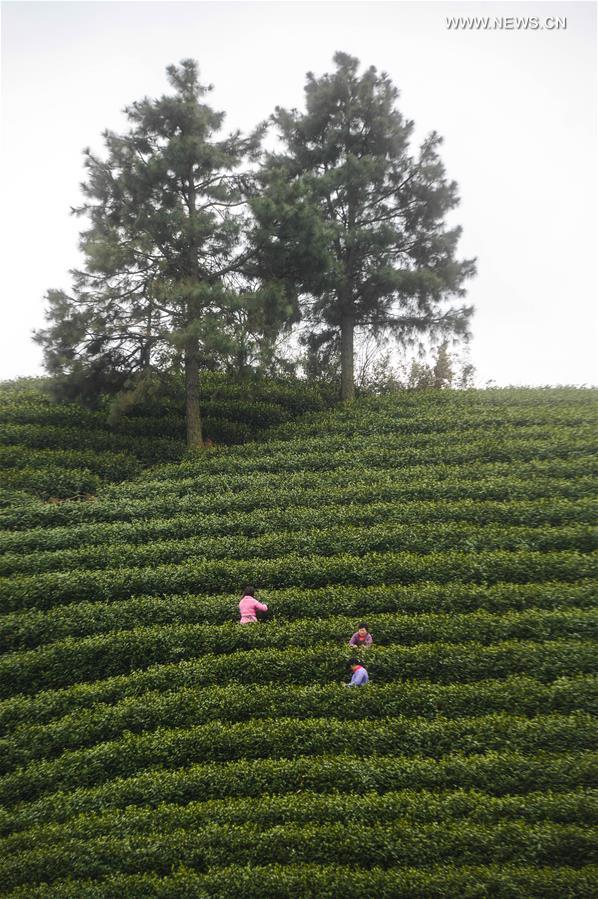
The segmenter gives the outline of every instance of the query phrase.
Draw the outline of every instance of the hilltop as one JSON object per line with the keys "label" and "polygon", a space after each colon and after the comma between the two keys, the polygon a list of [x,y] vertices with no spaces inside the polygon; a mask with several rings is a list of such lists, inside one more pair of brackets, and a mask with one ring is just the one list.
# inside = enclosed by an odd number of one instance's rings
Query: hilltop
{"label": "hilltop", "polygon": [[[32,378],[0,383],[0,505],[31,502],[31,497],[52,501],[94,496],[103,484],[131,479],[147,468],[161,462],[181,460],[186,453],[183,386],[175,382],[168,390],[125,403],[122,407],[106,398],[98,401],[97,408],[89,409],[76,402],[53,402],[49,378]],[[205,437],[210,444],[233,445],[256,439],[264,430],[310,411],[321,411],[332,404],[331,392],[326,387],[293,379],[250,379],[243,383],[234,382],[216,372],[204,373],[202,381],[202,411]]]}
{"label": "hilltop", "polygon": [[[331,408],[321,396],[294,410],[262,417],[257,440],[190,455],[143,456],[145,442],[128,434],[126,451],[134,461],[124,479],[101,474],[91,497],[49,503],[30,496],[1,509],[0,660],[2,895],[14,897],[316,897],[593,896],[596,886],[591,825],[598,820],[595,782],[596,702],[596,391],[565,389],[407,392]],[[16,402],[8,440],[26,449],[29,468],[55,475],[54,444],[38,445],[50,419],[20,419]],[[374,635],[374,647],[360,652],[372,680],[366,688],[345,690],[348,639],[362,618]],[[242,627],[236,622],[239,593],[252,582],[270,609],[263,623]],[[85,439],[85,427],[58,426]]]}

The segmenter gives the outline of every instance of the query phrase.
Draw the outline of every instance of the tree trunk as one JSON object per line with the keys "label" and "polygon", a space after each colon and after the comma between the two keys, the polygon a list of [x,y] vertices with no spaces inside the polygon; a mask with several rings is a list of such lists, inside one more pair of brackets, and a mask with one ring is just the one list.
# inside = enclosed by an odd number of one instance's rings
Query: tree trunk
{"label": "tree trunk", "polygon": [[140,355],[140,367],[144,372],[149,370],[151,361],[151,351],[153,327],[153,311],[151,303],[148,306],[145,328],[144,339],[142,343]]}
{"label": "tree trunk", "polygon": [[203,442],[199,395],[199,350],[197,338],[190,338],[185,347],[185,376],[187,448],[203,447]]}
{"label": "tree trunk", "polygon": [[354,399],[354,333],[355,321],[352,315],[343,314],[341,324],[341,400],[346,401]]}

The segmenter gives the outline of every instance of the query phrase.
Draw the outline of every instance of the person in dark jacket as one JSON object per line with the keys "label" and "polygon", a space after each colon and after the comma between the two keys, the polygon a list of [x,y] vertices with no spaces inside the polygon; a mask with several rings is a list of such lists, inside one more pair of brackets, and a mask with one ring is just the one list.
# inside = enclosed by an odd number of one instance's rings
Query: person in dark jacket
{"label": "person in dark jacket", "polygon": [[349,646],[354,647],[367,647],[372,645],[373,641],[372,635],[369,632],[367,624],[363,623],[360,623],[356,632],[352,636],[349,641]]}

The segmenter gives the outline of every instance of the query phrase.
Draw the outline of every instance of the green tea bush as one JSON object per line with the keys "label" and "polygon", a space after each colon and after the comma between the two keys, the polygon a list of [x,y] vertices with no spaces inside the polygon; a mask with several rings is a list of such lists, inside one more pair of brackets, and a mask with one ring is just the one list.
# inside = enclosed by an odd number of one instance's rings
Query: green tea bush
{"label": "green tea bush", "polygon": [[39,573],[67,570],[107,570],[125,567],[136,568],[152,563],[156,565],[183,562],[191,558],[213,560],[227,558],[264,559],[272,560],[284,555],[333,556],[343,553],[398,551],[420,554],[465,549],[475,552],[483,549],[530,550],[553,550],[576,549],[586,553],[598,548],[598,532],[591,525],[573,524],[550,527],[507,526],[490,524],[483,527],[467,522],[448,522],[410,525],[373,523],[368,526],[342,526],[314,529],[313,515],[303,531],[279,531],[256,536],[195,537],[178,540],[157,541],[143,546],[114,542],[113,546],[86,547],[76,550],[61,550],[33,553],[26,556],[19,554],[6,554],[0,565],[0,572],[4,575]]}
{"label": "green tea bush", "polygon": [[403,718],[374,721],[340,721],[336,719],[281,719],[232,723],[216,721],[195,727],[170,730],[161,729],[149,734],[125,734],[121,739],[81,750],[67,751],[57,759],[39,760],[0,778],[0,801],[9,806],[21,800],[35,799],[47,792],[94,785],[119,777],[126,777],[146,768],[178,768],[200,761],[226,761],[245,758],[292,758],[298,755],[307,756],[354,754],[359,756],[388,755],[399,749],[402,756],[420,755],[438,758],[451,752],[475,753],[481,745],[497,751],[512,750],[524,752],[553,749],[561,751],[591,749],[597,744],[598,724],[593,715],[577,712],[571,715],[541,715],[531,719],[500,713],[471,718],[447,719],[439,716],[433,721]]}
{"label": "green tea bush", "polygon": [[358,868],[354,866],[301,864],[217,867],[205,875],[180,864],[174,873],[162,877],[154,874],[111,875],[97,880],[71,880],[18,888],[6,895],[13,899],[46,899],[50,896],[60,899],[119,899],[124,895],[162,898],[195,899],[200,896],[217,896],[234,899],[241,895],[250,899],[279,899],[283,896],[333,898],[340,895],[353,899],[368,899],[373,895],[386,899],[453,899],[455,895],[492,896],[501,899],[560,899],[564,896],[594,899],[598,867],[591,865],[575,868],[569,866],[545,867],[506,864],[496,865],[441,865],[424,868]]}
{"label": "green tea bush", "polygon": [[[115,675],[103,681],[77,684],[43,692],[40,697],[12,696],[0,708],[0,720],[12,720],[22,714],[29,715],[32,706],[42,705],[50,715],[58,708],[63,715],[70,709],[84,707],[97,702],[111,702],[136,692],[172,688],[173,684],[184,686],[263,682],[264,677],[259,669],[264,666],[269,683],[305,684],[335,678],[345,670],[350,654],[349,648],[326,644],[302,649],[255,649],[222,655],[218,654],[136,670],[129,675]],[[513,673],[525,674],[546,681],[562,676],[598,672],[593,641],[561,640],[536,642],[511,640],[485,646],[476,643],[454,644],[433,643],[406,647],[373,647],[368,650],[368,668],[380,683],[398,679],[429,679],[439,683],[470,682]],[[58,664],[50,674],[60,683],[65,677]],[[36,692],[34,684],[29,692]]]}
{"label": "green tea bush", "polygon": [[250,823],[263,829],[288,823],[319,823],[346,822],[355,815],[355,808],[359,806],[359,820],[362,825],[390,823],[397,819],[423,824],[445,821],[450,824],[463,820],[473,823],[496,824],[506,820],[519,820],[534,823],[551,822],[565,824],[573,823],[582,818],[590,824],[598,824],[598,793],[589,787],[557,793],[543,792],[497,797],[475,790],[418,791],[406,790],[381,794],[374,792],[357,792],[321,794],[306,792],[302,795],[265,796],[258,799],[214,800],[191,802],[183,806],[166,802],[153,809],[132,806],[98,815],[79,815],[65,823],[34,826],[27,831],[17,832],[1,841],[2,855],[67,841],[110,836],[116,825],[121,836],[148,834],[180,828],[190,830],[213,823],[237,825]]}
{"label": "green tea bush", "polygon": [[29,468],[9,469],[2,471],[0,477],[3,485],[10,489],[20,489],[33,493],[43,499],[57,498],[62,499],[77,497],[95,493],[100,488],[101,480],[99,475],[87,469],[80,469],[57,466],[53,468],[49,466],[42,469],[36,468]]}
{"label": "green tea bush", "polygon": [[[319,385],[252,379],[238,385],[210,372],[201,380],[205,434],[230,444],[186,454],[179,382],[109,419],[105,403],[92,412],[52,403],[35,381],[0,387],[0,573],[0,881],[5,895],[16,897],[319,897],[595,897],[596,893],[598,663],[596,653],[596,391],[587,390],[404,391],[333,407],[333,395]],[[240,589],[253,582],[270,610],[257,626],[238,625]],[[363,689],[346,689],[348,659],[355,654],[367,665],[371,682]],[[368,650],[350,650],[347,640],[364,618],[376,640]]]}
{"label": "green tea bush", "polygon": [[307,505],[321,500],[323,488],[330,503],[346,504],[355,502],[464,499],[529,499],[554,496],[577,498],[594,496],[595,479],[588,475],[588,460],[582,459],[540,461],[518,466],[518,477],[511,476],[512,467],[504,463],[469,464],[465,478],[459,466],[419,466],[393,471],[363,468],[333,472],[269,473],[224,476],[202,475],[176,481],[148,482],[147,478],[127,486],[126,502],[122,488],[113,496],[110,488],[103,490],[102,497],[88,503],[66,503],[56,507],[41,503],[26,510],[0,512],[0,524],[8,531],[82,524],[86,522],[123,521],[169,517],[200,510],[210,513]]}
{"label": "green tea bush", "polygon": [[0,743],[0,771],[4,773],[35,759],[55,757],[65,750],[81,748],[117,738],[124,732],[147,733],[162,728],[182,728],[215,721],[241,722],[256,719],[335,717],[342,720],[376,719],[385,717],[410,716],[433,719],[437,716],[464,717],[500,711],[523,715],[547,713],[595,712],[598,705],[598,679],[590,675],[562,677],[549,685],[525,676],[512,675],[501,680],[485,680],[470,684],[440,684],[429,681],[379,684],[368,691],[346,690],[340,685],[297,686],[293,690],[274,684],[215,686],[202,688],[186,687],[163,691],[156,690],[125,698],[111,705],[101,702],[43,724],[33,723],[39,715],[44,721],[45,705],[32,706],[27,720]]}
{"label": "green tea bush", "polygon": [[[214,627],[210,625],[160,625],[80,639],[60,641],[32,651],[15,652],[0,659],[0,696],[92,680],[136,669],[141,670],[154,664],[201,656],[227,654],[250,649],[283,650],[304,645],[308,634],[311,645],[345,643],[355,626],[350,619],[333,617],[320,621],[300,620],[294,623],[257,628],[242,628],[236,623]],[[511,639],[546,640],[575,637],[591,640],[598,638],[598,610],[530,611],[499,615],[483,612],[462,615],[422,614],[417,616],[371,615],[368,623],[376,636],[377,646],[387,644],[405,646],[429,643],[462,643],[468,641],[489,644]]]}
{"label": "green tea bush", "polygon": [[[253,512],[228,511],[226,517],[216,514],[179,515],[171,518],[143,520],[139,522],[119,522],[82,526],[75,530],[68,528],[41,529],[33,532],[6,532],[0,539],[0,547],[7,551],[29,549],[52,551],[110,544],[124,544],[135,545],[171,537],[182,539],[194,536],[222,536],[229,535],[258,536],[283,532],[308,530],[314,527],[314,511],[309,505],[267,509],[258,516]],[[409,501],[400,504],[389,502],[319,506],[318,523],[321,528],[346,525],[350,526],[411,524],[460,522],[475,523],[481,526],[497,523],[514,526],[556,526],[571,523],[592,523],[598,516],[598,503],[592,496],[579,499],[560,498],[517,500],[505,502],[471,500],[427,502]]]}
{"label": "green tea bush", "polygon": [[290,856],[295,862],[323,864],[334,857],[338,864],[351,865],[358,858],[362,867],[412,865],[420,867],[447,862],[473,865],[483,863],[490,855],[498,864],[516,861],[530,865],[582,865],[584,857],[595,860],[595,842],[590,831],[580,826],[549,823],[535,824],[505,822],[492,826],[470,823],[413,825],[399,820],[389,825],[336,824],[306,825],[286,825],[260,830],[251,825],[208,825],[196,831],[175,830],[159,837],[129,837],[126,841],[115,837],[85,841],[72,841],[68,846],[46,847],[21,853],[0,863],[0,873],[6,885],[12,887],[22,883],[51,882],[67,874],[72,877],[106,877],[116,867],[129,873],[148,871],[164,875],[180,864],[205,873],[211,868],[225,866],[233,853],[239,864],[250,864],[255,856],[255,843],[260,845],[260,860],[266,864],[283,864]]}
{"label": "green tea bush", "polygon": [[47,822],[64,822],[77,815],[137,806],[153,808],[164,802],[186,804],[191,801],[246,797],[255,799],[265,795],[288,795],[304,791],[326,794],[351,789],[357,782],[363,791],[371,790],[382,794],[395,790],[477,789],[496,796],[550,789],[563,790],[594,786],[598,757],[595,751],[556,752],[552,753],[541,750],[528,754],[507,750],[471,754],[453,753],[439,759],[396,755],[370,758],[351,755],[323,756],[301,756],[290,759],[258,759],[199,763],[177,770],[149,769],[132,777],[114,779],[98,786],[69,789],[44,796],[37,800],[0,810],[0,834],[10,834]]}
{"label": "green tea bush", "polygon": [[[369,620],[376,614],[393,613],[418,615],[422,613],[465,613],[479,610],[500,613],[538,609],[592,608],[595,604],[596,590],[592,578],[571,583],[561,582],[476,584],[452,583],[440,584],[422,581],[408,586],[394,583],[362,587],[331,585],[319,588],[271,588],[261,595],[270,606],[269,621],[276,622],[322,619],[336,615],[363,617],[363,610],[367,607]],[[117,603],[84,602],[58,606],[46,611],[32,609],[0,615],[0,648],[5,651],[33,648],[69,637],[82,637],[114,631],[132,630],[142,622],[144,626],[178,624],[209,624],[214,627],[236,620],[238,595],[184,595],[138,596]]]}
{"label": "green tea bush", "polygon": [[[0,446],[0,469],[51,469],[56,468],[73,469],[84,468],[94,472],[104,478],[114,481],[123,481],[139,473],[140,465],[135,456],[128,452],[97,452],[89,450],[78,451],[58,450],[37,450],[20,445],[15,446]],[[4,471],[2,477],[7,476]]]}
{"label": "green tea bush", "polygon": [[[365,552],[361,555],[344,554],[303,556],[298,552],[273,559],[254,558],[240,561],[231,557],[218,560],[201,559],[179,564],[156,564],[150,567],[83,571],[53,572],[0,578],[0,608],[5,611],[27,608],[50,608],[64,603],[88,599],[101,600],[118,600],[142,593],[170,593],[238,591],[239,585],[255,581],[265,587],[321,587],[329,584],[368,585],[391,583],[407,584],[427,581],[490,584],[508,580],[514,583],[528,583],[540,580],[570,580],[595,576],[598,566],[596,554],[571,549],[559,552],[537,551],[522,549],[518,551],[469,551],[431,552],[425,555],[407,552]],[[366,530],[354,540],[353,544],[359,552],[360,537],[367,546],[371,537]],[[582,530],[583,542],[595,539],[589,531]],[[576,532],[567,535],[571,543],[577,543],[580,535]],[[381,542],[388,540],[388,534],[381,533]],[[539,540],[545,539],[540,531]]]}
{"label": "green tea bush", "polygon": [[[74,497],[98,491],[101,483],[87,481],[84,488],[79,486],[72,475],[69,489],[58,476],[61,468],[87,470],[107,481],[121,481],[138,472],[142,464],[181,459],[184,453],[185,426],[184,413],[184,391],[180,390],[164,402],[138,401],[116,415],[107,400],[99,400],[95,412],[74,403],[59,403],[51,401],[48,383],[40,381],[29,385],[0,384],[0,469],[12,468],[11,472],[0,472],[0,478],[11,488],[22,489],[45,500]],[[206,383],[202,383],[202,411],[205,437],[212,441],[231,444],[246,443],[264,430],[288,421],[305,411],[325,408],[329,402],[320,388],[295,381],[233,384],[205,375]],[[53,469],[45,480],[34,476],[31,469]],[[121,457],[121,464],[109,459],[109,455]],[[56,491],[51,491],[52,477],[56,480]]]}

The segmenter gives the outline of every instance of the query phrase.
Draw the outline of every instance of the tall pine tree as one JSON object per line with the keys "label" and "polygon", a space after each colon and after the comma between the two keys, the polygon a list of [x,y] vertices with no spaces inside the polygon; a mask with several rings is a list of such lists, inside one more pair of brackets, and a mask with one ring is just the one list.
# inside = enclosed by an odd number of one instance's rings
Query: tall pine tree
{"label": "tall pine tree", "polygon": [[336,71],[318,78],[308,72],[305,93],[305,112],[277,107],[273,118],[283,148],[268,155],[263,182],[298,184],[320,218],[326,261],[315,273],[305,307],[315,330],[310,337],[312,348],[337,348],[341,363],[341,398],[350,400],[354,394],[354,334],[358,327],[377,334],[392,332],[404,343],[424,336],[466,335],[471,306],[454,305],[454,299],[465,296],[463,282],[475,273],[475,259],[457,261],[455,255],[461,227],[446,228],[444,215],[459,203],[456,182],[446,180],[444,168],[437,151],[442,139],[433,131],[423,142],[416,160],[408,152],[414,122],[405,120],[396,107],[398,92],[387,75],[371,67],[359,75],[359,60],[344,53],[335,54]]}
{"label": "tall pine tree", "polygon": [[196,62],[185,59],[180,66],[168,66],[167,75],[174,92],[158,99],[145,98],[125,109],[131,127],[125,135],[104,131],[105,159],[85,150],[87,178],[82,187],[86,200],[75,212],[88,218],[91,226],[81,234],[80,245],[85,257],[85,269],[75,272],[72,294],[49,291],[48,327],[35,335],[45,350],[46,365],[72,393],[117,388],[135,375],[179,355],[184,361],[188,446],[202,445],[199,382],[200,367],[220,356],[239,357],[241,369],[252,352],[266,351],[291,313],[283,289],[260,287],[247,236],[252,222],[247,203],[252,183],[245,166],[257,157],[262,129],[245,138],[238,131],[218,140],[225,114],[213,110],[203,99],[211,88],[200,85]]}

